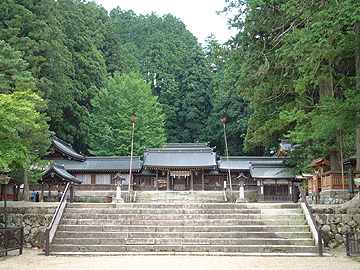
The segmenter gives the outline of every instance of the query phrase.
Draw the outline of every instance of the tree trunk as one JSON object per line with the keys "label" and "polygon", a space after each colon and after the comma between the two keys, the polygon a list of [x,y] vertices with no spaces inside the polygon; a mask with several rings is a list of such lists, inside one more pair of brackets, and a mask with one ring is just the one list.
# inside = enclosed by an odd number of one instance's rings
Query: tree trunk
{"label": "tree trunk", "polygon": [[334,150],[332,151],[330,151],[330,158],[331,166],[330,170],[333,171],[340,171],[341,169],[339,158],[338,151]]}
{"label": "tree trunk", "polygon": [[[355,32],[357,43],[355,54],[356,59],[355,63],[356,75],[356,90],[359,94],[360,90],[360,21],[357,21],[355,25]],[[360,170],[360,112],[358,112],[357,115],[358,122],[356,130],[356,170]]]}
{"label": "tree trunk", "polygon": [[28,175],[28,171],[26,167],[24,170],[24,182],[23,197],[24,201],[29,201],[29,186]]}

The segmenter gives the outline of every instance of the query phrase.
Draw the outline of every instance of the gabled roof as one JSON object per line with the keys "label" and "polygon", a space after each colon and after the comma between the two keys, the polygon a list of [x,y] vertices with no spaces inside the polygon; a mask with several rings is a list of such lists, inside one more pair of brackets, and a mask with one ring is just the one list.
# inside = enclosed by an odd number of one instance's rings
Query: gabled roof
{"label": "gabled roof", "polygon": [[80,154],[73,150],[72,146],[68,143],[60,139],[55,136],[51,136],[50,138],[52,143],[50,147],[49,146],[49,150],[53,155],[56,151],[70,159],[81,161],[84,161],[86,158],[86,156],[82,154]]}
{"label": "gabled roof", "polygon": [[[250,156],[230,156],[229,159],[230,170],[233,171],[249,171],[250,169],[251,163],[255,163],[255,162],[259,163],[270,164],[282,164],[285,159],[286,158],[272,157]],[[225,156],[221,156],[219,161],[218,162],[218,168],[223,171],[228,170],[228,164],[227,157]]]}
{"label": "gabled roof", "polygon": [[166,144],[164,148],[148,148],[146,153],[144,153],[144,167],[148,169],[207,169],[215,169],[217,164],[216,163],[216,154],[213,150],[213,148],[208,147],[206,143],[174,143],[172,144]]}
{"label": "gabled roof", "polygon": [[[94,157],[86,157],[86,160],[82,162],[78,161],[70,160],[54,160],[55,163],[62,165],[66,168],[67,171],[72,172],[116,172],[121,171],[123,172],[130,171],[130,161],[131,157],[117,156],[96,156]],[[132,171],[140,171],[142,167],[142,162],[139,156],[134,156],[132,164]]]}
{"label": "gabled roof", "polygon": [[324,158],[326,157],[320,157],[322,158],[314,159],[310,165],[308,165],[308,168],[313,168],[315,169],[320,167],[329,166],[331,165],[331,162],[328,161]]}
{"label": "gabled roof", "polygon": [[252,178],[257,179],[295,179],[295,174],[292,173],[289,167],[285,166],[284,164],[280,164],[276,162],[259,163],[255,162],[251,163],[250,172]]}
{"label": "gabled roof", "polygon": [[67,172],[65,168],[64,167],[57,164],[53,164],[50,168],[46,170],[42,178],[37,182],[41,183],[46,182],[44,183],[57,184],[62,184],[66,182],[73,182],[79,184],[83,183],[81,182],[83,181],[79,179]]}

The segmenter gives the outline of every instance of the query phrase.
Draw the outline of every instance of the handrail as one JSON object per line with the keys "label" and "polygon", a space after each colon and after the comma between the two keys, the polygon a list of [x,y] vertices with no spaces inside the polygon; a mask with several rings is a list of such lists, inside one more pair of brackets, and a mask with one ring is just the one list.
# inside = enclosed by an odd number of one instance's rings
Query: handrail
{"label": "handrail", "polygon": [[[23,252],[23,243],[24,227],[9,227],[5,228],[0,228],[0,239],[5,242],[4,249],[0,249],[0,254],[5,253],[5,256],[7,256],[8,251],[19,249],[19,254],[20,256]],[[11,236],[13,241],[15,239],[15,243],[12,247],[10,243],[9,242]],[[19,236],[20,237],[16,237],[16,231],[20,231]],[[9,234],[9,232],[13,232],[13,235]],[[4,237],[4,239],[1,238]]]}
{"label": "handrail", "polygon": [[319,252],[319,256],[323,257],[323,243],[322,234],[322,230],[318,227],[314,217],[307,201],[302,188],[298,182],[293,183],[297,186],[300,191],[300,193],[306,207],[307,212],[311,219],[313,225],[317,233],[317,240]]}
{"label": "handrail", "polygon": [[351,254],[355,254],[359,255],[360,253],[360,232],[353,232],[347,231],[346,234],[346,252],[347,256],[351,256]]}
{"label": "handrail", "polygon": [[227,202],[227,196],[226,191],[227,190],[223,189],[224,201]]}
{"label": "handrail", "polygon": [[[46,229],[45,251],[45,256],[49,256],[50,245],[57,229],[58,224],[60,220],[66,204],[66,198],[69,188],[72,183],[68,182],[66,186],[64,191],[57,208],[54,214],[49,226]],[[69,196],[72,197],[72,196],[72,194]],[[72,202],[72,198],[71,198],[71,200]]]}

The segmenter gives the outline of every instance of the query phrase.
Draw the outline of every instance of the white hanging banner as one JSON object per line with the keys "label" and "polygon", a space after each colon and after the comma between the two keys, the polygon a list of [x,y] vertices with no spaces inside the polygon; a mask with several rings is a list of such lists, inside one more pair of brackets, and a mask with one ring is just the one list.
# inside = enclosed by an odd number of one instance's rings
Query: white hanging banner
{"label": "white hanging banner", "polygon": [[175,177],[173,178],[177,177],[179,178],[183,176],[186,178],[188,176],[190,176],[190,171],[170,171],[170,176]]}

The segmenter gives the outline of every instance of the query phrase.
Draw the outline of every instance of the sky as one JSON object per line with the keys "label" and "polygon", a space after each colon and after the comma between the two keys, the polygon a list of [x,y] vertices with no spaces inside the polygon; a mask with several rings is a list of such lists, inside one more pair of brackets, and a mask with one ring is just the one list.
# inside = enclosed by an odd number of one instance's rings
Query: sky
{"label": "sky", "polygon": [[123,10],[133,10],[137,15],[141,14],[145,15],[154,12],[161,17],[165,14],[169,13],[178,18],[186,25],[188,30],[195,36],[198,38],[198,42],[204,46],[206,38],[212,34],[214,34],[217,40],[221,43],[223,43],[229,40],[231,36],[235,36],[235,31],[228,30],[227,20],[233,16],[228,17],[225,15],[217,15],[216,12],[222,10],[226,5],[225,0],[183,0],[179,1],[165,0],[94,0],[97,4],[101,5],[109,11],[118,6]]}

